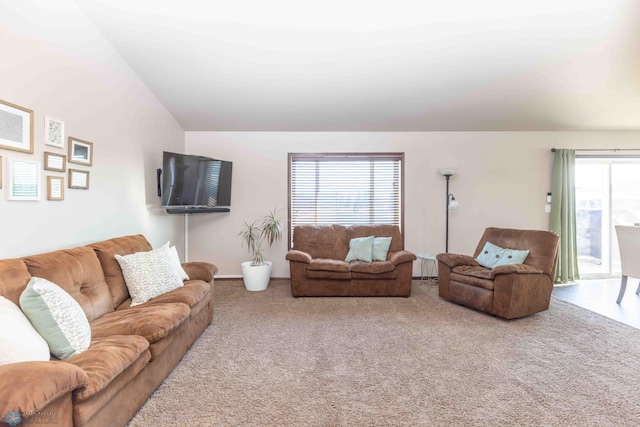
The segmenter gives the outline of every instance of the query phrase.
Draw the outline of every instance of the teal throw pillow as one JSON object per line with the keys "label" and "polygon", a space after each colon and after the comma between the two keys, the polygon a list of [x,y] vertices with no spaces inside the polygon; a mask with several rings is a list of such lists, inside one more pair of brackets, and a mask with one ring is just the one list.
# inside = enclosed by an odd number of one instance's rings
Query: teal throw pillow
{"label": "teal throw pillow", "polygon": [[375,237],[373,243],[373,250],[372,257],[373,261],[386,261],[388,252],[391,243],[392,237]]}
{"label": "teal throw pillow", "polygon": [[519,264],[523,264],[528,255],[530,251],[528,250],[524,250],[504,249],[502,256],[495,265],[494,268],[502,265]]}
{"label": "teal throw pillow", "polygon": [[85,314],[79,303],[69,294],[59,286],[43,278],[32,277],[19,298],[20,307],[38,333],[45,339],[52,354],[60,359],[65,359],[78,354],[88,349],[91,341],[91,331],[89,323]]}
{"label": "teal throw pillow", "polygon": [[358,260],[367,262],[371,262],[373,258],[373,245],[374,239],[373,235],[368,237],[351,239],[349,251],[345,259],[348,262]]}

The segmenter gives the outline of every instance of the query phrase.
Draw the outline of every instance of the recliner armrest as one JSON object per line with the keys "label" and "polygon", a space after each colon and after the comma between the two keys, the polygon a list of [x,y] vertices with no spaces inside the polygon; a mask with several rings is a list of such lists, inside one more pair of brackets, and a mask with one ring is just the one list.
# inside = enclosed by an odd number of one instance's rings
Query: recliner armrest
{"label": "recliner armrest", "polygon": [[441,253],[436,256],[438,260],[446,265],[450,268],[463,265],[477,266],[481,265],[472,257],[467,255],[448,253]]}
{"label": "recliner armrest", "polygon": [[410,262],[416,260],[417,258],[415,254],[409,251],[402,250],[390,254],[389,261],[393,263],[394,265],[398,265],[406,262]]}
{"label": "recliner armrest", "polygon": [[307,263],[311,263],[312,259],[311,255],[305,252],[297,250],[291,250],[287,252],[286,256],[286,260]]}
{"label": "recliner armrest", "polygon": [[74,390],[88,385],[89,380],[85,371],[75,365],[59,361],[41,361],[39,362],[23,362],[8,364],[0,366],[0,383],[6,386],[0,388],[0,413],[3,417],[10,411],[17,411],[21,413],[37,412],[66,393],[70,393]]}
{"label": "recliner armrest", "polygon": [[538,268],[529,265],[521,264],[510,264],[508,265],[503,265],[496,267],[491,270],[491,279],[495,278],[497,275],[512,274],[544,274],[544,271]]}
{"label": "recliner armrest", "polygon": [[188,262],[186,263],[182,263],[183,268],[191,280],[202,280],[210,283],[213,279],[216,272],[217,273],[218,269],[215,265],[205,262]]}

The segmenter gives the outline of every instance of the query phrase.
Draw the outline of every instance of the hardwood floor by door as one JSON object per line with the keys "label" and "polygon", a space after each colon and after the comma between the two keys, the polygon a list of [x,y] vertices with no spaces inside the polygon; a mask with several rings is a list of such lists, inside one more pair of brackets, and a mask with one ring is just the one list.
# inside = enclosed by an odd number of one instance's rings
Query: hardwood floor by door
{"label": "hardwood floor by door", "polygon": [[638,279],[629,278],[627,286],[626,292],[620,304],[616,302],[620,287],[620,279],[614,279],[592,280],[581,280],[574,284],[555,287],[552,294],[555,298],[565,301],[595,312],[620,322],[634,327],[640,329],[640,296],[635,294],[638,284]]}

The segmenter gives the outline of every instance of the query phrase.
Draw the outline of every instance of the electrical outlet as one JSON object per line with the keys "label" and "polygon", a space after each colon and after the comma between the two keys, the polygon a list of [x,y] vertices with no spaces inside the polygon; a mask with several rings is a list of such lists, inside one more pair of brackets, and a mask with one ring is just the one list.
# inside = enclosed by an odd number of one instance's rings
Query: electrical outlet
{"label": "electrical outlet", "polygon": [[546,204],[545,207],[545,213],[550,213],[551,211],[551,206],[550,204]]}

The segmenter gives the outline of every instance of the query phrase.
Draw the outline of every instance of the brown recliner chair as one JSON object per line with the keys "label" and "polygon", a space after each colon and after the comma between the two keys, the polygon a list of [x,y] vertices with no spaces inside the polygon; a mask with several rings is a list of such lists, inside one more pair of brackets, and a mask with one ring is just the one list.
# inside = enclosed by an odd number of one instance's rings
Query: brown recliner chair
{"label": "brown recliner chair", "polygon": [[[439,294],[442,298],[485,312],[508,319],[519,318],[548,309],[554,281],[559,238],[557,234],[547,231],[492,228],[486,229],[476,249],[473,257],[465,255],[442,253],[437,255],[438,262]],[[482,266],[476,261],[487,241],[503,248],[530,251],[523,264],[500,265],[491,269]]]}

